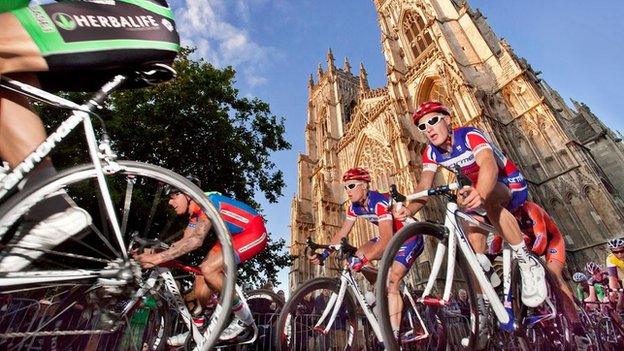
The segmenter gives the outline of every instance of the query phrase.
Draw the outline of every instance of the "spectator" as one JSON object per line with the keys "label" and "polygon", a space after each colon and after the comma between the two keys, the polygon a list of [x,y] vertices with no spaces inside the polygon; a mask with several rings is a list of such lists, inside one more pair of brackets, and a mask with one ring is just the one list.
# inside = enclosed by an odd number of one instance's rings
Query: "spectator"
{"label": "spectator", "polygon": [[469,317],[470,313],[470,306],[468,294],[466,290],[462,289],[458,290],[458,295],[457,304],[461,314],[464,316]]}
{"label": "spectator", "polygon": [[279,295],[285,302],[285,295],[284,290],[281,289],[277,291],[277,295]]}

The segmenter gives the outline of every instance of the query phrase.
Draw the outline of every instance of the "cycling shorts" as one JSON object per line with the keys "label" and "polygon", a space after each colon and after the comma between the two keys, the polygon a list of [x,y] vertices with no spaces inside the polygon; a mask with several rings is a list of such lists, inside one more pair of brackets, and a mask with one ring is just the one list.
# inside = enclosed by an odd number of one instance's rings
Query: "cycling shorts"
{"label": "cycling shorts", "polygon": [[155,63],[171,64],[179,51],[179,38],[170,8],[160,5],[164,2],[153,0],[117,0],[110,4],[75,1],[23,7],[10,11],[17,19],[38,47],[49,68],[49,72],[37,73],[44,89],[53,90],[95,90],[116,73]]}
{"label": "cycling shorts", "polygon": [[501,177],[497,180],[502,183],[510,189],[511,193],[511,199],[507,205],[506,209],[512,212],[521,206],[528,198],[528,185],[526,181],[523,177],[521,173],[517,171],[509,176],[505,177]]}
{"label": "cycling shorts", "polygon": [[417,257],[421,255],[424,249],[424,239],[422,235],[415,235],[409,239],[401,246],[399,250],[395,256],[395,261],[400,263],[404,266],[409,270],[415,261]]}
{"label": "cycling shorts", "polygon": [[[268,234],[261,216],[255,216],[242,232],[232,236],[232,241],[237,263],[243,263],[254,257],[265,249],[268,242]],[[208,255],[221,251],[221,244],[217,243],[210,251]]]}

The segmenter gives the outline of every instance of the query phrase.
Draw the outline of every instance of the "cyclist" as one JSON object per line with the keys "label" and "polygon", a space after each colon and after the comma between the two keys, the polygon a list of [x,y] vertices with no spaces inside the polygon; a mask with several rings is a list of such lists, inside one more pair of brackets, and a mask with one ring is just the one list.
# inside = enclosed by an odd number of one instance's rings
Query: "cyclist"
{"label": "cyclist", "polygon": [[[149,268],[177,258],[198,249],[202,250],[201,254],[206,256],[199,266],[202,272],[202,276],[195,276],[194,293],[204,308],[212,303],[212,291],[221,291],[223,284],[223,261],[221,245],[217,244],[208,249],[202,246],[205,242],[212,224],[210,220],[197,204],[187,196],[176,189],[170,193],[169,204],[178,216],[188,216],[188,224],[181,239],[173,243],[169,249],[158,253],[147,253],[133,256],[144,268]],[[248,205],[215,192],[209,192],[208,198],[218,211],[232,236],[232,243],[235,253],[237,263],[243,263],[249,260],[264,250],[267,244],[268,238],[263,219],[258,212]],[[240,297],[236,296],[232,308],[235,317],[230,324],[221,334],[220,340],[226,342],[243,342],[253,338],[257,330],[249,307]],[[181,346],[189,332],[169,338],[168,343],[172,346]],[[199,186],[199,180],[193,177],[194,182]]]}
{"label": "cyclist", "polygon": [[[585,266],[586,271],[590,276],[587,281],[588,289],[588,296],[583,300],[588,303],[595,302],[604,302],[608,301],[607,296],[609,284],[609,278],[607,274],[600,265],[590,261]],[[591,308],[595,308],[597,306],[594,304],[587,304],[587,307]]]}
{"label": "cyclist", "polygon": [[[526,181],[511,160],[507,159],[503,154],[485,135],[481,130],[473,127],[464,127],[451,129],[451,114],[448,108],[439,102],[431,101],[421,104],[413,115],[413,121],[426,136],[429,142],[422,155],[423,168],[416,191],[425,190],[433,185],[435,175],[439,165],[449,168],[459,166],[464,174],[472,181],[473,185],[459,190],[459,203],[468,210],[476,210],[482,207],[486,210],[489,219],[510,245],[519,263],[522,281],[522,302],[529,307],[536,307],[544,301],[547,292],[543,267],[530,255],[517,222],[511,212],[523,204],[528,194]],[[468,225],[468,238],[478,257],[483,257],[486,249],[486,234],[477,228]],[[397,211],[397,217],[401,219],[413,215],[423,207],[427,200],[423,199],[411,203]]]}
{"label": "cyclist", "polygon": [[[349,262],[350,267],[355,271],[359,271],[372,260],[380,259],[392,235],[403,227],[403,222],[393,218],[391,211],[391,200],[389,194],[383,193],[370,189],[371,178],[369,172],[365,169],[357,167],[347,170],[342,177],[344,187],[351,203],[347,211],[346,219],[341,228],[330,240],[330,244],[337,244],[350,232],[358,217],[363,217],[378,227],[379,234],[363,245],[359,247],[355,255]],[[415,236],[409,240],[401,247],[392,267],[394,274],[390,277],[389,296],[389,308],[391,324],[396,337],[398,337],[403,302],[399,292],[399,283],[416,259],[422,252],[424,248],[424,241],[422,236]],[[329,256],[330,250],[325,250],[320,254],[310,257],[311,263],[318,264]]]}
{"label": "cyclist", "polygon": [[[179,50],[179,40],[172,13],[165,0],[81,1],[66,1],[41,5],[28,6],[29,0],[6,0],[0,3],[0,74],[31,85],[40,86],[47,90],[82,91],[95,90],[117,72],[151,63],[172,63]],[[25,225],[27,232],[16,235],[16,246],[32,248],[28,250],[14,248],[0,260],[0,272],[21,270],[42,253],[35,249],[50,249],[92,224],[88,213],[82,209],[70,206],[60,194],[40,202],[29,211],[28,217],[35,225]],[[0,93],[0,158],[8,163],[11,169],[18,167],[23,175],[32,168],[32,161],[40,159],[37,155],[20,165],[46,138],[46,132],[41,121],[26,99],[21,95],[2,89]],[[21,189],[32,187],[37,183],[53,176],[56,171],[50,159],[45,157],[25,178],[17,187]]]}
{"label": "cyclist", "polygon": [[[606,259],[606,265],[609,278],[609,289],[617,289],[622,288],[622,280],[624,277],[624,238],[617,238],[608,241],[607,245],[611,252]],[[609,297],[611,301],[618,301],[618,311],[622,310],[622,293],[618,294],[615,290],[609,293]]]}

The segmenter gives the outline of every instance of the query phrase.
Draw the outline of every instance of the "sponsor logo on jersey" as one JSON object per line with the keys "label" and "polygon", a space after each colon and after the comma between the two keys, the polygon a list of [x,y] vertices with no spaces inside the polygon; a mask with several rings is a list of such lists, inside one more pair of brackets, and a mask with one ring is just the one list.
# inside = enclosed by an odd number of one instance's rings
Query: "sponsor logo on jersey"
{"label": "sponsor logo on jersey", "polygon": [[52,22],[50,20],[47,15],[42,9],[41,7],[37,6],[32,6],[28,8],[31,13],[37,22],[42,31],[47,33],[55,31],[54,30],[54,26]]}
{"label": "sponsor logo on jersey", "polygon": [[117,15],[118,16],[106,15],[108,16],[77,14],[55,13],[51,16],[57,26],[65,30],[71,31],[77,28],[120,28],[141,29],[158,28],[160,25],[153,16],[149,15],[125,16]]}

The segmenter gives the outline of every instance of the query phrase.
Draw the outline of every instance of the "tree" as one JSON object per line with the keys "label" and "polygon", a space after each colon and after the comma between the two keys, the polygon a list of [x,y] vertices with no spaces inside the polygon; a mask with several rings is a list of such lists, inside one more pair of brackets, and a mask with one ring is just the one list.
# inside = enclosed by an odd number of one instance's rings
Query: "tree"
{"label": "tree", "polygon": [[[113,147],[120,159],[131,159],[159,165],[183,175],[192,174],[200,179],[204,190],[217,191],[256,207],[254,196],[259,190],[269,202],[276,202],[284,185],[283,174],[270,159],[271,152],[289,149],[290,145],[284,138],[284,119],[273,115],[268,104],[256,98],[239,97],[239,91],[234,87],[236,71],[231,67],[219,69],[201,59],[192,61],[189,56],[193,49],[184,49],[174,64],[178,76],[173,81],[145,89],[125,90],[114,93],[109,100],[106,111],[101,113],[106,121],[106,128],[113,142]],[[248,277],[259,284],[257,269],[264,268],[267,280],[275,282],[276,270],[290,264],[289,258],[279,254],[285,244],[281,241],[271,242],[266,252],[262,254],[262,263],[256,258],[244,267],[242,277]],[[53,154],[55,164],[62,167],[83,162],[86,155],[85,148],[76,148],[82,137],[77,132]],[[56,126],[67,116],[66,112],[44,107],[41,112],[47,126]],[[87,94],[66,94],[75,99],[86,99]]]}

